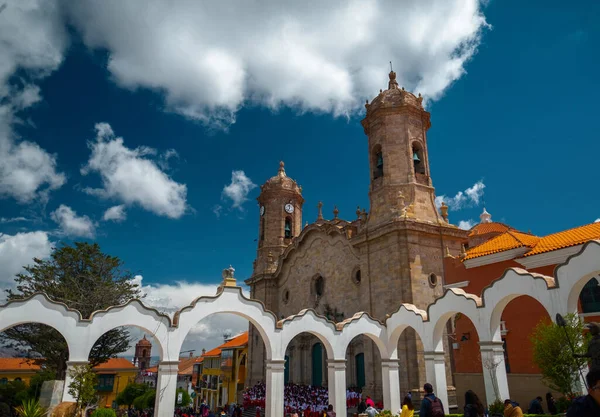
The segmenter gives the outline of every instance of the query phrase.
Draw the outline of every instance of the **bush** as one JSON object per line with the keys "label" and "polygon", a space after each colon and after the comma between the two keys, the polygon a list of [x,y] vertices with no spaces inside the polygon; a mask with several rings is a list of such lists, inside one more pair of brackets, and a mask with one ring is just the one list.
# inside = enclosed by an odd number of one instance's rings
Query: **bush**
{"label": "bush", "polygon": [[4,402],[0,402],[0,417],[11,417],[11,413],[10,406]]}
{"label": "bush", "polygon": [[[187,391],[181,388],[178,388],[176,392],[176,407],[186,407],[190,405],[191,404],[191,400],[190,396]],[[180,392],[182,395],[182,401],[179,403],[177,400],[179,396]]]}
{"label": "bush", "polygon": [[133,402],[133,406],[138,410],[143,410],[149,408],[153,408],[155,402],[156,392],[155,390],[149,390],[142,395],[136,398]]}
{"label": "bush", "polygon": [[498,399],[492,403],[488,405],[488,411],[490,415],[493,414],[503,414],[504,412],[504,403],[502,400]]}
{"label": "bush", "polygon": [[47,410],[40,406],[39,402],[34,399],[30,399],[22,402],[21,406],[15,408],[16,413],[20,417],[42,417],[47,414]]}
{"label": "bush", "polygon": [[567,397],[561,397],[555,401],[556,408],[558,413],[563,413],[567,411],[567,410],[570,406],[572,402],[572,400]]}
{"label": "bush", "polygon": [[111,408],[98,408],[92,413],[92,417],[116,417],[116,415],[115,411]]}

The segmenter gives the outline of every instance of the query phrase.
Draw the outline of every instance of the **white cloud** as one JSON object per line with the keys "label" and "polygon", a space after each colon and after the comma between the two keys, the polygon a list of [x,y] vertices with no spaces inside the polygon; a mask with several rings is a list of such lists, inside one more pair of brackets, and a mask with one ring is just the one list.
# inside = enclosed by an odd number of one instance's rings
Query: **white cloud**
{"label": "white cloud", "polygon": [[140,147],[132,149],[126,147],[122,137],[115,137],[111,126],[106,123],[98,123],[95,127],[97,134],[96,140],[90,143],[91,155],[87,163],[81,170],[82,175],[86,175],[92,172],[96,172],[102,177],[103,189],[84,189],[87,193],[101,197],[115,199],[127,205],[132,205],[136,204],[156,214],[173,218],[179,218],[185,213],[187,205],[186,200],[187,190],[186,185],[177,183],[158,167],[157,163],[148,158],[157,154],[156,150],[148,147]]}
{"label": "white cloud", "polygon": [[125,206],[123,205],[116,205],[118,206],[109,207],[111,208],[107,209],[103,216],[103,220],[106,221],[110,221],[121,222],[125,220],[126,218]]}
{"label": "white cloud", "polygon": [[[11,197],[22,203],[27,203],[36,199],[47,200],[48,192],[62,186],[66,180],[65,175],[57,171],[56,157],[50,154],[33,142],[20,138],[15,131],[15,125],[20,122],[17,116],[18,112],[33,105],[41,100],[40,89],[34,82],[58,68],[62,61],[67,42],[66,32],[61,17],[61,13],[55,1],[35,0],[21,1],[13,0],[8,2],[0,17],[0,96],[0,197]],[[9,81],[18,69],[25,70],[18,81],[13,80]]]}
{"label": "white cloud", "polygon": [[[15,275],[23,271],[23,266],[31,264],[34,257],[42,259],[50,257],[52,245],[46,232],[40,231],[20,233],[13,235],[4,234],[0,233],[0,266],[0,286],[5,287],[13,287]],[[4,299],[3,293],[0,299]]]}
{"label": "white cloud", "polygon": [[217,204],[214,206],[213,206],[212,210],[216,217],[219,218],[222,212],[223,208],[221,205]]}
{"label": "white cloud", "polygon": [[89,217],[85,215],[83,216],[78,216],[77,213],[68,206],[61,204],[55,211],[51,213],[51,219],[55,221],[59,226],[63,234],[70,237],[78,237],[95,238],[95,225]]}
{"label": "white cloud", "polygon": [[220,2],[200,2],[193,0],[170,2],[139,0],[98,2],[63,2],[71,20],[89,47],[106,49],[109,54],[108,68],[117,83],[129,89],[146,88],[164,93],[166,109],[220,127],[225,127],[234,122],[236,111],[244,105],[262,105],[275,108],[285,105],[308,111],[346,115],[361,110],[365,98],[371,99],[387,83],[388,61],[392,59],[399,84],[432,99],[440,97],[448,86],[463,75],[465,63],[475,54],[483,29],[487,26],[479,0],[408,0],[400,3],[394,0],[333,2],[314,1],[289,3],[283,8],[278,0],[270,0],[227,6]]}
{"label": "white cloud", "polygon": [[471,219],[467,220],[463,220],[459,221],[458,228],[465,230],[469,230],[477,223]]}
{"label": "white cloud", "polygon": [[598,218],[593,222],[596,223],[600,223],[600,218]]}
{"label": "white cloud", "polygon": [[30,220],[24,217],[19,217],[9,218],[1,217],[0,219],[0,223],[5,223],[24,222],[28,221]]}
{"label": "white cloud", "polygon": [[477,183],[463,191],[459,191],[454,197],[447,197],[446,195],[436,196],[435,201],[436,207],[440,207],[442,202],[448,205],[450,210],[459,210],[463,208],[475,205],[479,205],[481,198],[483,197],[485,185],[482,181],[478,181]]}
{"label": "white cloud", "polygon": [[252,189],[256,188],[256,184],[251,181],[241,169],[237,171],[232,171],[231,183],[223,188],[222,194],[222,198],[231,200],[232,204],[232,208],[238,208],[242,211],[242,204],[248,200],[247,196]]}
{"label": "white cloud", "polygon": [[[210,284],[194,283],[181,281],[168,284],[144,284],[142,275],[136,275],[132,281],[140,286],[146,297],[142,300],[145,304],[156,308],[160,311],[172,315],[176,310],[188,305],[199,296],[215,296],[218,284]],[[182,350],[196,349],[195,355],[199,355],[202,348],[211,349],[223,343],[223,334],[227,333],[235,335],[248,329],[248,320],[235,315],[223,313],[207,317],[194,327],[185,339]]]}

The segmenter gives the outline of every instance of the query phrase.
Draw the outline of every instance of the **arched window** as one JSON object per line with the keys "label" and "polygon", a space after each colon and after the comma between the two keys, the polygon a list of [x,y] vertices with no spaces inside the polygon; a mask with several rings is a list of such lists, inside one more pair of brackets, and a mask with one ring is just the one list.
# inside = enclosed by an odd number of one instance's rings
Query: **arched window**
{"label": "arched window", "polygon": [[372,155],[373,177],[374,180],[383,176],[384,161],[381,147],[382,146],[378,145],[374,147]]}
{"label": "arched window", "polygon": [[355,356],[356,379],[356,383],[358,388],[364,388],[366,384],[365,371],[364,357],[364,353],[360,353]]}
{"label": "arched window", "polygon": [[18,377],[13,380],[15,381],[19,381],[19,382],[23,380],[19,377]]}
{"label": "arched window", "polygon": [[3,384],[7,384],[8,380],[7,378],[1,378],[0,380],[0,384],[5,385]]}
{"label": "arched window", "polygon": [[318,387],[322,386],[323,380],[323,348],[321,343],[315,343],[312,348],[312,386]]}
{"label": "arched window", "polygon": [[291,238],[293,235],[292,225],[292,221],[290,217],[286,217],[285,222],[284,230],[284,234],[285,238]]}
{"label": "arched window", "polygon": [[142,357],[146,357],[147,355],[147,350],[145,349],[143,349],[142,353]]}
{"label": "arched window", "polygon": [[425,174],[425,163],[423,159],[423,155],[422,150],[419,145],[415,144],[413,144],[413,157],[412,155],[413,162],[414,172],[420,174]]}
{"label": "arched window", "polygon": [[265,224],[264,219],[261,218],[260,223],[260,241],[262,241],[264,240],[265,232]]}
{"label": "arched window", "polygon": [[591,313],[600,312],[600,287],[596,278],[593,278],[585,285],[581,292],[580,297],[581,307],[583,313]]}
{"label": "arched window", "polygon": [[317,276],[314,282],[314,286],[315,294],[319,297],[323,296],[324,290],[324,281],[323,277],[319,275],[320,276]]}

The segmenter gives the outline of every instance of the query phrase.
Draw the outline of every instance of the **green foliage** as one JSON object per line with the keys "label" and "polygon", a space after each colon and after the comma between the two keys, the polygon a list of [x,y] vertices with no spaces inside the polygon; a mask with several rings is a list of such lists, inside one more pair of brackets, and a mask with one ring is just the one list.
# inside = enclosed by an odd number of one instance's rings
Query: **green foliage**
{"label": "green foliage", "polygon": [[[139,286],[131,283],[132,274],[124,270],[122,261],[118,258],[102,253],[98,244],[76,242],[74,246],[64,245],[54,249],[50,259],[44,260],[33,258],[33,265],[25,266],[25,272],[16,276],[16,290],[7,290],[9,300],[22,299],[38,292],[44,292],[53,300],[62,302],[81,313],[84,318],[89,318],[92,312],[114,305],[122,304],[133,298],[141,297]],[[29,323],[16,326],[2,333],[3,338],[10,341],[8,346],[23,352],[37,352],[35,361],[54,371],[60,379],[64,378],[66,371],[66,362],[69,354],[66,342],[59,332],[47,326],[34,323]],[[95,366],[127,350],[129,345],[129,333],[123,329],[115,329],[106,333],[96,342],[90,354],[90,364]]]}
{"label": "green foliage", "polygon": [[24,382],[20,381],[10,381],[5,384],[0,385],[0,401],[6,403],[11,408],[21,405],[22,401],[28,398],[27,393],[27,386]]}
{"label": "green foliage", "polygon": [[29,383],[28,394],[29,398],[38,400],[41,393],[42,386],[45,381],[49,381],[56,380],[56,376],[55,372],[49,370],[45,370],[35,374],[30,380]]}
{"label": "green foliage", "polygon": [[503,414],[504,410],[504,403],[502,400],[498,399],[492,403],[488,405],[488,408],[489,414],[498,413]]}
{"label": "green foliage", "polygon": [[556,400],[555,399],[555,404],[558,413],[563,413],[567,411],[567,410],[570,406],[572,402],[572,399],[565,397],[561,397]]}
{"label": "green foliage", "polygon": [[34,399],[23,400],[22,404],[14,409],[19,417],[42,417],[47,414],[47,410],[39,404],[38,400]]}
{"label": "green foliage", "polygon": [[394,414],[389,410],[383,410],[376,415],[379,417],[379,416],[384,417],[398,417],[398,414]]}
{"label": "green foliage", "polygon": [[117,405],[125,405],[129,407],[133,404],[135,399],[144,395],[150,388],[146,384],[130,383],[124,389],[116,398]]}
{"label": "green foliage", "polygon": [[[181,388],[178,388],[176,392],[176,406],[179,407],[186,407],[190,405],[191,404],[191,400],[190,396],[187,392],[187,391]],[[182,393],[182,399],[181,403],[178,403],[177,400],[179,393]]]}
{"label": "green foliage", "polygon": [[78,415],[79,411],[91,404],[96,400],[96,393],[97,377],[90,364],[86,364],[84,365],[77,365],[70,371],[69,375],[72,379],[72,380],[68,387],[68,393],[76,399],[77,408],[76,415]]}
{"label": "green foliage", "polygon": [[533,362],[540,368],[544,382],[548,387],[565,395],[571,397],[575,394],[574,389],[579,377],[579,369],[586,364],[586,359],[574,357],[567,339],[567,335],[576,354],[582,354],[587,352],[587,341],[583,335],[583,323],[576,314],[570,314],[564,317],[567,325],[563,328],[554,323],[543,321],[536,326],[530,338],[533,348]]}
{"label": "green foliage", "polygon": [[115,411],[111,408],[98,408],[92,413],[92,417],[116,417],[116,415]]}
{"label": "green foliage", "polygon": [[11,417],[11,411],[10,407],[7,403],[3,402],[0,402],[0,417]]}
{"label": "green foliage", "polygon": [[155,403],[156,393],[154,389],[149,390],[141,396],[138,397],[134,400],[133,405],[137,410],[143,410],[149,408],[153,408]]}

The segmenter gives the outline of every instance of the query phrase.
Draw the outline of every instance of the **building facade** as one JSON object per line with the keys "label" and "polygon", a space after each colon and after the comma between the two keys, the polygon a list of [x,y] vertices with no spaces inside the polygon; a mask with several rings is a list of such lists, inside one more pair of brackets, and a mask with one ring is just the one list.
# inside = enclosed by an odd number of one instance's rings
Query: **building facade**
{"label": "building facade", "polygon": [[[481,221],[470,230],[466,250],[459,256],[445,258],[446,288],[458,288],[478,296],[509,268],[518,268],[524,272],[553,276],[556,267],[581,250],[585,243],[600,238],[600,223],[593,223],[541,237],[525,232],[521,232],[506,224],[492,221],[491,215],[485,209],[480,217]],[[528,342],[536,326],[542,321],[552,322],[542,303],[530,296],[521,296],[513,300],[504,308],[501,318],[501,336],[504,348],[504,360],[511,397],[522,404],[526,404],[538,395],[544,397],[549,390],[543,383],[539,369],[533,361],[532,345]],[[473,323],[466,317],[458,315],[453,320],[453,329],[450,335],[454,362],[454,378],[457,391],[462,392],[471,388],[482,398],[486,398],[483,388],[483,371],[488,372],[481,360],[479,352],[479,336]],[[578,308],[580,317],[586,321],[600,321],[600,288],[598,278],[592,277],[580,292]],[[458,406],[462,405],[462,398],[458,398]]]}
{"label": "building facade", "polygon": [[[305,309],[312,309],[337,323],[361,311],[367,312],[374,318],[381,320],[407,302],[423,309],[442,293],[445,250],[459,251],[468,234],[448,222],[447,207],[436,209],[427,143],[427,132],[430,126],[430,113],[423,108],[421,97],[399,88],[395,73],[391,71],[387,89],[366,105],[366,116],[361,122],[367,138],[370,173],[370,211],[357,209],[355,220],[339,219],[337,207],[331,219],[325,219],[320,202],[316,221],[303,227],[303,203],[302,188],[287,174],[282,161],[277,174],[262,185],[258,201],[259,226],[257,255],[252,275],[245,283],[250,286],[252,298],[260,300],[281,319]],[[286,349],[286,382],[326,386],[328,376],[325,351],[317,338],[307,333],[295,338]],[[369,338],[359,336],[349,346],[346,359],[348,386],[358,387],[376,399],[381,399],[382,392],[379,353]],[[425,381],[422,343],[411,329],[403,333],[398,345],[400,360],[400,385],[418,391]],[[252,385],[265,379],[263,343],[257,331],[250,325],[248,375],[245,384]]]}

